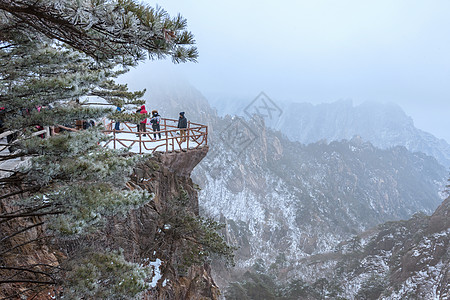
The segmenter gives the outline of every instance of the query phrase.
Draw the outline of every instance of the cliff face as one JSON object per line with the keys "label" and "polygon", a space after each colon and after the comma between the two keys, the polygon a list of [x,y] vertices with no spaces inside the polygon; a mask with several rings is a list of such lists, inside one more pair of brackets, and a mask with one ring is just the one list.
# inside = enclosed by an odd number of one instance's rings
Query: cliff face
{"label": "cliff face", "polygon": [[[200,203],[205,211],[218,219],[223,218],[229,225],[230,240],[236,239],[241,247],[237,252],[238,260],[242,259],[251,266],[257,258],[267,259],[267,263],[281,251],[294,260],[313,254],[327,251],[349,236],[390,220],[406,219],[418,211],[432,213],[441,202],[439,191],[448,172],[432,158],[418,153],[411,153],[401,146],[387,150],[378,149],[369,143],[357,138],[347,141],[304,145],[289,141],[280,134],[237,119],[225,119],[210,136],[214,146],[192,175],[201,186]],[[238,124],[243,141],[253,141],[247,148],[238,148],[239,140],[227,139],[226,133],[234,130],[234,124]]]}
{"label": "cliff face", "polygon": [[[137,165],[128,186],[132,189],[139,187],[143,188],[154,194],[153,200],[140,208],[130,212],[125,218],[111,218],[101,230],[88,236],[74,240],[53,240],[51,244],[49,239],[37,240],[25,246],[20,246],[5,257],[8,261],[3,260],[1,264],[16,265],[35,265],[45,263],[57,267],[67,259],[75,259],[82,256],[84,248],[113,250],[122,249],[126,260],[148,266],[153,272],[152,278],[148,278],[151,288],[144,293],[143,299],[218,299],[219,291],[210,274],[209,266],[195,261],[187,264],[186,259],[189,245],[174,227],[172,219],[181,215],[189,218],[198,216],[198,195],[194,184],[189,176],[193,169],[208,152],[206,148],[184,152],[159,155]],[[21,218],[12,222],[0,223],[0,229],[3,236],[18,229],[41,223],[44,219],[40,218],[26,219]],[[45,236],[45,228],[39,225],[18,235],[8,247],[19,245],[23,240],[30,240],[40,236]],[[11,295],[15,292],[29,288],[29,283],[2,284],[0,291],[0,298]],[[2,202],[0,213],[4,213],[13,208],[8,203]],[[44,294],[50,296],[47,289]],[[35,279],[28,276],[26,280]],[[47,299],[44,295],[40,299]]]}
{"label": "cliff face", "polygon": [[[297,262],[303,258],[331,251],[342,241],[384,222],[409,218],[419,210],[430,215],[442,201],[439,192],[447,175],[447,171],[432,158],[419,153],[410,153],[403,146],[382,150],[359,138],[346,141],[327,143],[320,142],[308,145],[292,142],[278,133],[237,118],[225,118],[210,130],[211,150],[193,174],[195,180],[201,184],[200,206],[205,212],[227,224],[226,237],[231,244],[240,246],[236,253],[237,267],[229,273],[219,268],[213,268],[218,274],[216,281],[222,287],[237,279],[232,277],[260,262],[267,268],[281,259],[286,261],[285,265],[293,269],[289,277],[301,276],[303,271]],[[238,146],[246,141],[250,141],[248,147]],[[232,138],[236,130],[238,137]]]}
{"label": "cliff face", "polygon": [[[42,218],[38,217],[27,217],[11,219],[5,217],[0,219],[0,282],[0,299],[9,297],[12,299],[19,299],[22,294],[25,298],[34,294],[26,291],[32,286],[38,286],[42,295],[47,295],[54,290],[44,283],[52,281],[44,273],[51,273],[59,264],[58,257],[62,257],[62,254],[51,247],[48,238],[42,225]],[[6,201],[5,199],[0,200],[0,215],[14,215],[21,212],[18,206],[14,205],[14,201],[27,197],[28,193],[14,195]],[[11,185],[6,187],[2,186],[2,196],[17,193],[21,190],[21,186]],[[14,266],[18,269],[8,269],[7,266]],[[46,299],[46,297],[39,296],[34,299]],[[22,270],[26,266],[30,266],[26,272]],[[17,280],[20,282],[15,282],[7,283],[11,280]]]}
{"label": "cliff face", "polygon": [[145,293],[144,299],[218,299],[219,291],[210,274],[209,265],[194,265],[183,269],[182,262],[186,245],[184,240],[172,231],[170,220],[177,211],[172,210],[173,200],[182,197],[188,200],[184,208],[190,214],[198,216],[198,194],[194,184],[189,176],[193,169],[207,153],[207,148],[185,152],[160,155],[137,166],[132,177],[131,186],[139,186],[155,194],[153,201],[140,209],[133,211],[126,220],[111,222],[107,230],[107,235],[103,235],[103,241],[105,246],[113,248],[122,248],[130,261],[155,261],[159,258],[162,262],[160,267],[161,277],[154,288]]}
{"label": "cliff face", "polygon": [[385,223],[339,244],[333,251],[307,257],[296,262],[296,266],[286,263],[285,257],[279,256],[274,264],[266,269],[258,262],[231,284],[225,293],[227,300],[250,299],[374,299],[450,299],[450,263],[449,259],[450,215],[450,198],[447,198],[431,216],[418,213],[408,220]]}

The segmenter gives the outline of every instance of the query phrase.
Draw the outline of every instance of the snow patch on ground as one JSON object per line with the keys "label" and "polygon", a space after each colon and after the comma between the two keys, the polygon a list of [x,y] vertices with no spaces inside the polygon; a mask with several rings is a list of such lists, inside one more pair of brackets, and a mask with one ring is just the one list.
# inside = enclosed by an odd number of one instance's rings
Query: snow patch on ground
{"label": "snow patch on ground", "polygon": [[[155,261],[149,261],[148,264],[153,270],[153,277],[150,279],[152,280],[150,284],[150,285],[152,288],[156,287],[156,286],[158,282],[162,277],[161,270],[160,268],[162,263],[164,263],[158,258],[157,257]],[[168,281],[164,280],[163,285],[164,286],[166,282]]]}
{"label": "snow patch on ground", "polygon": [[[154,288],[156,287],[158,283],[161,279],[163,275],[161,270],[161,266],[164,262],[160,259],[158,258],[157,257],[155,261],[151,261],[149,258],[145,258],[144,261],[143,266],[150,268],[151,268],[152,272],[152,277],[150,278],[151,282],[149,283],[149,287]],[[165,279],[162,284],[164,288],[167,284],[169,279]],[[156,251],[154,251],[154,256],[156,253]]]}

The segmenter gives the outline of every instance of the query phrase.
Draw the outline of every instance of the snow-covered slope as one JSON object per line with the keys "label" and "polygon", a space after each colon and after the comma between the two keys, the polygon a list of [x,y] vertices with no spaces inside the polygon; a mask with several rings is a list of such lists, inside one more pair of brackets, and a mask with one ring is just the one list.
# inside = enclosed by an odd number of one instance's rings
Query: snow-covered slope
{"label": "snow-covered slope", "polygon": [[[282,134],[265,128],[259,120],[247,121],[241,118],[218,117],[198,91],[191,89],[184,94],[181,88],[163,88],[165,92],[152,91],[152,104],[174,113],[180,109],[180,105],[170,105],[171,90],[176,90],[175,98],[189,104],[186,113],[192,121],[209,124],[209,138],[210,152],[193,172],[193,178],[201,187],[199,202],[202,214],[214,217],[227,224],[225,233],[229,242],[240,247],[236,252],[237,268],[232,272],[220,268],[216,269],[220,276],[215,278],[223,285],[232,280],[234,275],[248,268],[257,262],[267,266],[274,264],[283,256],[291,276],[307,276],[311,270],[301,269],[301,260],[333,251],[341,242],[384,222],[410,218],[416,211],[431,214],[442,201],[441,193],[447,174],[446,169],[433,158],[421,153],[412,153],[402,146],[390,147],[382,151],[364,138],[351,135],[348,140],[331,142],[319,141],[307,145],[291,141]],[[329,267],[336,263],[329,261]]]}
{"label": "snow-covered slope", "polygon": [[295,261],[287,261],[285,256],[279,254],[274,263],[266,267],[258,261],[229,286],[225,293],[227,300],[250,299],[306,299],[310,300],[333,299],[389,299],[393,300],[404,299],[450,299],[450,262],[449,258],[450,226],[450,198],[447,198],[431,216],[417,214],[407,221],[387,222],[341,243],[330,252],[314,255]]}
{"label": "snow-covered slope", "polygon": [[[206,213],[229,223],[229,239],[239,244],[238,257],[241,266],[250,266],[260,257],[267,263],[273,262],[273,258],[281,251],[290,259],[296,260],[312,254],[329,251],[341,241],[354,234],[386,221],[404,219],[419,211],[431,214],[442,201],[438,194],[446,175],[445,169],[432,158],[418,153],[410,153],[402,146],[383,151],[357,138],[350,141],[304,145],[291,142],[279,134],[240,119],[225,118],[216,122],[214,133],[210,136],[211,151],[194,172],[194,179],[201,185],[200,203]],[[257,132],[255,140],[238,155],[234,140],[224,139],[224,133],[237,123],[243,129],[240,134],[250,139]]]}
{"label": "snow-covered slope", "polygon": [[[431,216],[417,214],[407,221],[402,221],[385,223],[370,231],[357,236],[335,248],[332,255],[328,254],[318,255],[312,259],[308,258],[300,262],[301,266],[299,274],[306,280],[310,282],[322,277],[343,288],[341,295],[347,299],[450,299],[450,262],[449,258],[450,224],[450,198],[447,198]],[[306,273],[309,277],[305,278]]]}

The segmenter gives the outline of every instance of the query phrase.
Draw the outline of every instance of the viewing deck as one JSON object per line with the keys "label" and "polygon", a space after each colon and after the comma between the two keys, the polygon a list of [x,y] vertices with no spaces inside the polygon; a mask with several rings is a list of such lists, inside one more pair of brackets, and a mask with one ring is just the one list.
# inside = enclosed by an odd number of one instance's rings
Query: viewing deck
{"label": "viewing deck", "polygon": [[[161,131],[153,132],[150,125],[146,132],[137,132],[137,125],[125,122],[120,124],[121,130],[112,129],[116,123],[112,122],[105,124],[105,132],[110,138],[103,146],[114,149],[125,148],[129,147],[132,152],[141,154],[144,153],[165,152],[169,153],[177,151],[186,151],[192,149],[196,149],[208,145],[208,128],[206,125],[190,122],[185,130],[186,135],[183,138],[180,134],[180,130],[177,126],[178,120],[173,119],[161,118],[160,127]],[[159,138],[159,132],[162,138]]]}
{"label": "viewing deck", "polygon": [[[183,138],[180,134],[180,130],[177,126],[178,120],[175,119],[161,118],[160,127],[160,131],[154,132],[148,124],[145,132],[137,131],[137,125],[127,122],[120,122],[120,130],[113,129],[115,122],[105,122],[104,126],[106,129],[102,131],[110,138],[103,146],[115,149],[130,148],[130,151],[138,154],[159,152],[163,153],[165,152],[169,153],[179,151],[186,151],[190,149],[196,149],[208,145],[208,126],[188,121],[188,127],[183,130],[187,133]],[[69,131],[77,131],[82,129],[68,127],[60,125],[58,128]],[[48,134],[45,130],[34,133],[33,135]],[[161,138],[158,137],[161,133]]]}
{"label": "viewing deck", "polygon": [[[180,135],[180,130],[177,126],[178,120],[162,118],[160,124],[161,131],[157,132],[153,132],[150,125],[145,132],[137,132],[137,125],[132,123],[124,122],[120,123],[121,130],[113,130],[115,122],[104,122],[105,130],[102,131],[110,138],[105,142],[101,145],[113,149],[120,149],[129,148],[131,152],[139,154],[156,152],[163,153],[185,152],[191,150],[201,148],[208,145],[208,128],[206,125],[190,122],[185,130],[186,133],[184,137]],[[75,132],[81,130],[82,126],[77,125],[75,128],[59,125],[52,130],[49,128],[33,133],[32,136],[41,136],[45,138],[51,137],[55,132],[55,128],[59,128],[59,130],[63,130]],[[18,158],[14,158],[6,161],[0,161],[0,177],[4,177],[9,172],[15,169],[22,159]],[[6,145],[6,136],[15,133],[12,131],[8,131],[0,134],[0,156],[5,156],[9,154],[8,148]],[[160,139],[158,133],[162,134]],[[156,139],[153,134],[157,134]],[[18,140],[22,139],[19,135]]]}

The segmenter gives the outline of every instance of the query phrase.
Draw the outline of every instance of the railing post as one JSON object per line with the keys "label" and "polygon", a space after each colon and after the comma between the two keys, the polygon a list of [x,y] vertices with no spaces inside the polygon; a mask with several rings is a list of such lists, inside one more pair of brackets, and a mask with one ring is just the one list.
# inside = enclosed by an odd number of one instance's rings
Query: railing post
{"label": "railing post", "polygon": [[187,132],[186,131],[187,139],[187,151],[189,148],[190,132],[190,123],[192,122],[188,121]]}
{"label": "railing post", "polygon": [[49,126],[45,126],[44,129],[46,130],[45,137],[45,138],[49,138],[50,136],[50,127]]}
{"label": "railing post", "polygon": [[166,150],[166,154],[168,151],[168,133],[166,129],[165,132],[165,136]]}
{"label": "railing post", "polygon": [[139,139],[139,154],[142,154],[142,142],[141,133],[142,132],[138,131]]}
{"label": "railing post", "polygon": [[175,146],[176,132],[175,130],[175,137],[172,131],[171,134],[172,148],[172,152],[176,151],[175,150],[175,148],[174,144]]}
{"label": "railing post", "polygon": [[[155,151],[156,148],[165,149],[166,153],[173,152],[177,150],[183,150],[181,141],[181,135],[175,135],[178,130],[181,134],[181,129],[175,127],[167,123],[167,121],[172,122],[176,122],[176,120],[167,119],[163,119],[162,125],[164,130],[160,130],[160,133],[166,136],[160,140],[165,142],[165,146],[160,144],[151,149],[147,149],[145,145],[146,140],[142,138],[143,134],[150,134],[149,138],[152,133],[148,131],[143,132],[141,131],[137,131],[138,141],[130,139],[130,141],[139,143],[139,148],[138,153],[142,154],[146,151]],[[196,149],[201,146],[208,145],[208,137],[209,131],[208,126],[195,123],[188,121],[184,136],[187,140],[187,151],[192,147]],[[105,132],[113,133],[113,148],[116,149],[122,145],[120,137],[117,134],[121,132],[114,129],[105,130]],[[62,127],[68,130],[73,130],[73,129]],[[123,122],[128,127],[129,123]],[[153,143],[151,138],[149,143]],[[194,141],[190,142],[191,137]],[[172,127],[168,130],[169,125]],[[177,147],[175,147],[175,143],[177,143]],[[132,130],[131,133],[135,133]],[[176,148],[180,146],[180,149]]]}
{"label": "railing post", "polygon": [[113,146],[115,150],[116,148],[116,132],[114,128],[113,135]]}

